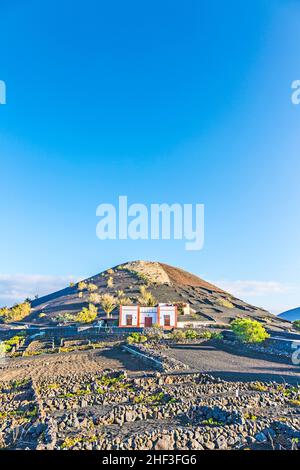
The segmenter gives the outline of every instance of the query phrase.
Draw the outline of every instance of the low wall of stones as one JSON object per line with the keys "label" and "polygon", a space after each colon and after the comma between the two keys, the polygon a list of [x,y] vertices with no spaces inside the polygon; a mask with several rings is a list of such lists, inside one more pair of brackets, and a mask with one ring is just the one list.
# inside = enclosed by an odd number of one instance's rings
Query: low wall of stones
{"label": "low wall of stones", "polygon": [[186,370],[189,368],[187,365],[173,358],[167,356],[161,351],[157,349],[155,350],[149,347],[142,344],[136,345],[127,345],[123,347],[126,351],[138,357],[145,363],[151,365],[156,369],[165,372],[179,371]]}
{"label": "low wall of stones", "polygon": [[[236,340],[235,336],[231,331],[223,332],[224,341],[229,345],[234,346],[236,350],[243,352],[251,351],[265,353],[279,357],[287,358],[291,358],[292,355],[297,347],[295,349],[295,343],[290,340],[271,338],[266,339],[263,343],[257,344],[242,344]],[[300,348],[300,343],[298,343],[298,348]]]}

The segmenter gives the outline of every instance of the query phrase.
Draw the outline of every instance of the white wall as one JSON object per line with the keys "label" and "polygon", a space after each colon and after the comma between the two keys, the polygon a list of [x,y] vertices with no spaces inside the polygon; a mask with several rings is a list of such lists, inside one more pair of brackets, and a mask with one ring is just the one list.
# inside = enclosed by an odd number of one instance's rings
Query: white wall
{"label": "white wall", "polygon": [[143,327],[144,327],[145,323],[145,317],[151,317],[152,319],[152,325],[157,324],[157,307],[140,307],[140,326]]}
{"label": "white wall", "polygon": [[138,307],[136,306],[122,306],[121,309],[121,322],[120,322],[122,326],[126,326],[126,316],[128,315],[132,315],[132,326],[137,326],[138,318]]}

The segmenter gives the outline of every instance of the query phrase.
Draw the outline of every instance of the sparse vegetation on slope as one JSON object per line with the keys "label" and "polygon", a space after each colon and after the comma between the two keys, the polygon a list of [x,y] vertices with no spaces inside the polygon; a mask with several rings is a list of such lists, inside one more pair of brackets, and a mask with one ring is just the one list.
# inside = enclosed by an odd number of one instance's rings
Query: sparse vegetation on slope
{"label": "sparse vegetation on slope", "polygon": [[0,318],[2,318],[4,322],[9,322],[20,321],[27,317],[30,313],[31,309],[31,306],[29,302],[23,302],[25,303],[18,304],[14,306],[11,308],[3,307],[5,308],[0,309]]}
{"label": "sparse vegetation on slope", "polygon": [[158,303],[157,302],[155,298],[152,294],[151,292],[147,291],[146,286],[144,286],[144,285],[140,287],[140,296],[138,297],[138,301],[141,306],[150,306],[148,307],[154,306]]}

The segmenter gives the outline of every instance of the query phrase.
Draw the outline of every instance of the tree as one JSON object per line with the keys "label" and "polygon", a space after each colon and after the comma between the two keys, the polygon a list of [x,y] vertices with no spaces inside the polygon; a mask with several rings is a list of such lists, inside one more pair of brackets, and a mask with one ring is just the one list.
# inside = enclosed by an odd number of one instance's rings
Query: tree
{"label": "tree", "polygon": [[88,323],[92,322],[96,319],[98,311],[97,307],[94,305],[90,303],[88,307],[84,307],[76,316],[75,319],[77,322],[84,323]]}
{"label": "tree", "polygon": [[265,329],[259,321],[253,320],[245,318],[239,318],[231,322],[231,326],[232,330],[236,336],[241,342],[248,343],[258,343],[262,342],[268,338],[269,336]]}
{"label": "tree", "polygon": [[147,306],[151,307],[156,305],[157,303],[156,299],[154,297],[151,292],[147,291],[146,286],[144,286],[144,285],[140,287],[140,294],[141,294],[138,298],[138,302],[143,306]]}
{"label": "tree", "polygon": [[117,299],[111,295],[109,294],[103,294],[101,297],[101,303],[100,301],[101,306],[105,312],[108,318],[110,315],[110,314],[113,310],[117,304]]}

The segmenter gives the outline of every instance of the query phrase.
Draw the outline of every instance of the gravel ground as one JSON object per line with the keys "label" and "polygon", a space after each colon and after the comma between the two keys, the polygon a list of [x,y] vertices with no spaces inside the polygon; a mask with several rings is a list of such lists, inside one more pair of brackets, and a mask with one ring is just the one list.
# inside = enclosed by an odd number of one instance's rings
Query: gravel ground
{"label": "gravel ground", "polygon": [[6,360],[1,362],[0,369],[0,381],[21,380],[31,378],[37,380],[58,375],[67,376],[74,374],[78,374],[98,372],[107,368],[117,370],[126,369],[129,375],[133,375],[138,372],[143,371],[148,372],[150,368],[145,369],[145,365],[128,353],[124,352],[119,346],[114,348],[99,350],[81,351],[59,354],[47,354],[39,356],[27,357]]}
{"label": "gravel ground", "polygon": [[295,365],[283,362],[276,362],[275,359],[267,358],[259,354],[253,354],[253,356],[242,356],[227,348],[222,346],[217,347],[211,344],[203,344],[199,345],[196,344],[192,345],[174,345],[164,353],[186,364],[193,370],[205,372],[229,381],[270,381],[285,382],[293,384],[300,383],[300,367]]}

